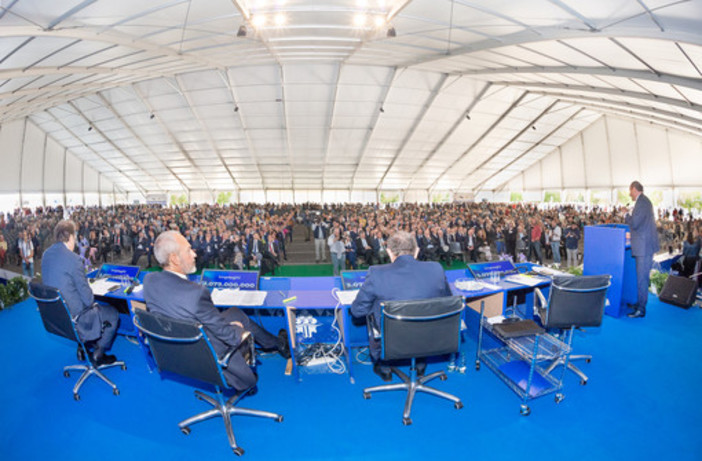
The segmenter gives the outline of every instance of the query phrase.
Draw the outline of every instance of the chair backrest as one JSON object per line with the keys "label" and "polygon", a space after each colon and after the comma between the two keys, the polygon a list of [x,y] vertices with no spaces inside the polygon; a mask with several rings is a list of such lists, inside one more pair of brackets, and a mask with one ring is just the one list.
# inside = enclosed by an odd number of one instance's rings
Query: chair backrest
{"label": "chair backrest", "polygon": [[78,336],[71,314],[58,289],[45,285],[35,281],[31,281],[29,287],[29,294],[36,300],[42,321],[46,330],[50,333],[66,338],[79,343],[81,342]]}
{"label": "chair backrest", "polygon": [[159,371],[172,373],[221,387],[228,387],[224,378],[214,350],[202,326],[194,322],[175,319],[145,310],[134,309],[134,322],[136,327],[148,338],[149,346]]}
{"label": "chair backrest", "polygon": [[452,296],[419,300],[393,301],[388,301],[381,303],[382,311],[381,330],[382,338],[382,358],[388,360],[415,358],[447,354],[459,351],[461,318],[464,307],[463,296]]}
{"label": "chair backrest", "polygon": [[461,254],[462,252],[461,246],[460,242],[454,241],[453,241],[449,243],[450,252],[456,254]]}
{"label": "chair backrest", "polygon": [[545,324],[546,328],[562,328],[594,326],[601,326],[606,300],[607,289],[610,285],[611,275],[594,275],[592,276],[560,277],[554,277],[550,291]]}

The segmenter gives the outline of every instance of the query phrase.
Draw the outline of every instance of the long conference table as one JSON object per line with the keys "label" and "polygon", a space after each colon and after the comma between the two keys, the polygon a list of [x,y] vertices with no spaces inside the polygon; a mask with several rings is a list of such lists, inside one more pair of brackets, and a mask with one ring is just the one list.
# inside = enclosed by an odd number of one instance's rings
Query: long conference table
{"label": "long conference table", "polygon": [[[287,329],[293,355],[292,370],[296,380],[300,381],[300,368],[294,359],[295,352],[313,343],[333,343],[339,341],[344,345],[344,358],[350,381],[354,383],[352,349],[369,345],[364,321],[360,323],[350,315],[349,306],[341,303],[335,293],[343,288],[341,277],[337,276],[322,277],[258,277],[258,290],[266,293],[262,304],[255,306],[238,306],[262,326],[275,334],[281,329]],[[481,303],[486,317],[501,315],[507,310],[517,308],[526,319],[533,316],[534,297],[534,286],[523,285],[501,279],[491,281],[487,288],[467,292],[456,287],[456,281],[475,280],[469,269],[453,269],[445,272],[453,295],[464,296],[468,308],[464,312],[464,321],[470,334],[477,338]],[[120,287],[103,294],[96,294],[96,300],[115,306],[120,313],[121,321],[118,333],[138,338],[147,355],[147,363],[152,369],[154,365],[149,357],[148,350],[137,333],[132,321],[134,308],[145,301],[141,290],[144,276],[149,272],[140,272],[129,285],[124,277],[106,278]],[[550,279],[544,278],[536,285],[547,295]],[[534,266],[529,263],[517,264],[520,271],[529,271]],[[101,274],[96,270],[86,275],[91,280]],[[230,305],[214,304],[222,310],[234,306]],[[189,276],[192,281],[199,282],[200,276]]]}

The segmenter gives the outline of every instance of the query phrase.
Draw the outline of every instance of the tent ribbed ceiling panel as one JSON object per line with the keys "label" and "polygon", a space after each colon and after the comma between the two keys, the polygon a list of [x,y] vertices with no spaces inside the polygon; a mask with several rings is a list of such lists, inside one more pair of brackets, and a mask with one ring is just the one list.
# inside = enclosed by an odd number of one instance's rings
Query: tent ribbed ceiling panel
{"label": "tent ribbed ceiling panel", "polygon": [[471,191],[496,190],[607,114],[701,135],[702,127],[702,0],[590,0],[340,0],[336,2],[236,0],[18,0],[7,0],[0,4],[0,124],[29,117],[39,128],[117,186],[127,191],[230,190],[410,189]]}

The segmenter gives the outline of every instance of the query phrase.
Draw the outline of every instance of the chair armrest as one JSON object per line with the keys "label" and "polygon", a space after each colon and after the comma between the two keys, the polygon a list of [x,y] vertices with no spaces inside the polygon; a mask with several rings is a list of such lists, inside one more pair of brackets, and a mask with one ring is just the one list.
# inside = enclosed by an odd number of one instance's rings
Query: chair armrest
{"label": "chair armrest", "polygon": [[240,349],[244,344],[249,344],[252,339],[251,333],[248,331],[243,331],[242,338],[239,344],[235,347],[230,348],[224,356],[220,359],[217,360],[222,368],[227,368],[230,359],[232,355]]}
{"label": "chair armrest", "polygon": [[380,339],[381,337],[381,332],[376,328],[376,324],[375,319],[373,314],[369,314],[366,318],[368,333],[375,339]]}
{"label": "chair armrest", "polygon": [[546,307],[547,303],[547,301],[541,290],[537,287],[534,290],[534,292],[537,296],[537,298],[539,302],[537,306],[536,307],[541,309],[542,308]]}

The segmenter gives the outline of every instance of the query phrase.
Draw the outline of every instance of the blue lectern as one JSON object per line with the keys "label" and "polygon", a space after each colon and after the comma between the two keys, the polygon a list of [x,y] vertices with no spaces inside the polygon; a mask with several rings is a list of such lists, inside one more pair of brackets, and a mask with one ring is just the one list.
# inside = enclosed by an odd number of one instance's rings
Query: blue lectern
{"label": "blue lectern", "polygon": [[610,274],[612,276],[611,283],[607,296],[609,302],[604,312],[610,316],[619,317],[628,311],[627,304],[636,302],[637,298],[636,275],[635,261],[631,254],[631,250],[628,237],[629,227],[623,224],[609,224],[605,225],[586,226],[584,234],[584,275]]}

